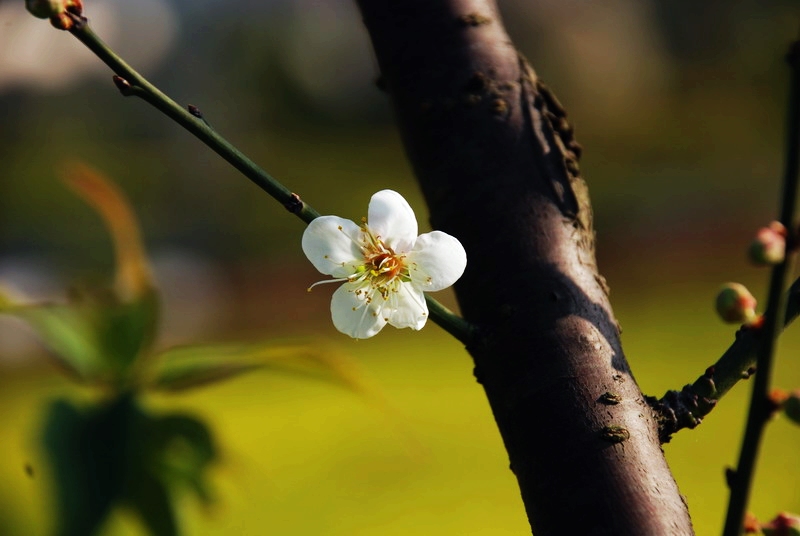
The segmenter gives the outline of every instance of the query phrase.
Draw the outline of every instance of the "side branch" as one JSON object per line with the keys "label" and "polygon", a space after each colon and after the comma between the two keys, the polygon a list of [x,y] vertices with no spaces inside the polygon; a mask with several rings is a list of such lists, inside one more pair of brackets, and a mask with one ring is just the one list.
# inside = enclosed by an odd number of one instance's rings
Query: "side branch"
{"label": "side branch", "polygon": [[[684,428],[694,429],[714,408],[717,402],[739,381],[750,378],[755,371],[760,335],[760,329],[744,326],[737,331],[735,340],[719,359],[691,384],[685,385],[681,391],[670,390],[659,399],[647,396],[647,402],[659,415],[659,435],[663,444],[669,442],[673,434]],[[788,327],[800,314],[800,278],[792,284],[786,293],[786,306],[783,328]]]}

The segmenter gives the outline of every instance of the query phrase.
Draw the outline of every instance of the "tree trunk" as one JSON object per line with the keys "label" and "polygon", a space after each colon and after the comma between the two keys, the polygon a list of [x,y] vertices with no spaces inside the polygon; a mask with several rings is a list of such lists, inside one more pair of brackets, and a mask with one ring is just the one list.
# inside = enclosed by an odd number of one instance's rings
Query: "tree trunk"
{"label": "tree trunk", "polygon": [[478,338],[468,349],[475,361],[475,375],[485,390],[516,475],[532,528],[536,535],[685,535],[693,533],[687,509],[661,451],[656,421],[634,379],[623,354],[604,279],[596,269],[590,200],[576,162],[581,154],[561,106],[509,41],[493,0],[358,0],[381,70],[381,84],[391,96],[405,147],[429,206],[433,226],[460,238],[468,254],[467,272],[455,287],[462,313],[478,330]]}

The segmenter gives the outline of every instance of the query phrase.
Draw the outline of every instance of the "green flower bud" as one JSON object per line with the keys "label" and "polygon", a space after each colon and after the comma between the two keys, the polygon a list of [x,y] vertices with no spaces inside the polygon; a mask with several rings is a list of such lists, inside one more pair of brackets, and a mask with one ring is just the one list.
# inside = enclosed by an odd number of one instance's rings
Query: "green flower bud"
{"label": "green flower bud", "polygon": [[38,18],[47,19],[58,16],[66,10],[66,4],[64,0],[26,0],[26,9],[33,15]]}
{"label": "green flower bud", "polygon": [[725,284],[716,297],[716,311],[725,323],[748,323],[756,318],[756,313],[755,309],[757,304],[756,300],[745,286],[738,283],[729,282]]}
{"label": "green flower bud", "polygon": [[757,233],[755,238],[751,244],[748,251],[748,257],[753,264],[761,266],[778,264],[783,261],[785,255],[786,243],[786,229],[780,222],[774,221],[769,226],[760,228]]}
{"label": "green flower bud", "polygon": [[55,28],[63,30],[70,30],[75,26],[75,17],[81,17],[83,8],[82,4],[82,0],[26,0],[26,7],[29,12],[38,18],[49,19],[51,23]]}

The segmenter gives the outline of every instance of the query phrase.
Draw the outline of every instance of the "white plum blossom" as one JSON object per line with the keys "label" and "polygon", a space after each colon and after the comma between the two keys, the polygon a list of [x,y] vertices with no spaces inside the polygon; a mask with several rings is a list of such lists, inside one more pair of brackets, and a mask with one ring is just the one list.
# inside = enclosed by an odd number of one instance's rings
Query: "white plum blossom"
{"label": "white plum blossom", "polygon": [[399,194],[391,190],[382,190],[373,195],[369,203],[368,216],[361,224],[335,216],[322,216],[313,220],[305,230],[302,240],[302,249],[317,270],[335,278],[317,283],[338,282],[344,283],[333,294],[331,305],[332,321],[338,330],[356,339],[364,339],[376,335],[387,323],[397,328],[421,329],[427,321],[428,313],[424,292],[441,290],[452,285],[463,273],[466,266],[466,254],[462,244],[454,237],[439,230],[417,236],[418,228],[414,213],[407,201]]}

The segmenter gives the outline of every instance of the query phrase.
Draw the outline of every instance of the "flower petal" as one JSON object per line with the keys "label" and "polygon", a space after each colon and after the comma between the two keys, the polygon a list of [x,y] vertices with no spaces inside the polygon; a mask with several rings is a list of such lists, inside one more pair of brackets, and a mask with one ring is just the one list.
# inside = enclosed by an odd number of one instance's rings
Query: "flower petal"
{"label": "flower petal", "polygon": [[425,324],[428,318],[428,309],[423,292],[410,283],[405,283],[401,282],[398,286],[397,291],[391,293],[388,302],[384,307],[382,312],[384,317],[388,319],[389,324],[397,328],[410,328],[416,330],[420,330]]}
{"label": "flower petal", "polygon": [[371,286],[367,283],[346,283],[334,292],[331,303],[331,313],[334,326],[341,332],[353,338],[360,339],[370,338],[376,334],[386,325],[387,321],[381,313],[380,308],[384,301],[378,293],[374,293],[376,299],[372,302],[370,294]]}
{"label": "flower petal", "polygon": [[466,253],[461,243],[455,237],[440,231],[434,231],[419,236],[412,251],[405,257],[409,267],[409,274],[415,286],[424,291],[438,291],[450,286],[462,276],[466,266]]}
{"label": "flower petal", "polygon": [[381,238],[384,243],[397,253],[404,253],[411,250],[417,237],[418,227],[414,212],[406,200],[397,192],[390,190],[382,190],[373,195],[369,203],[367,224],[374,233]]}
{"label": "flower petal", "polygon": [[353,222],[336,216],[322,216],[313,220],[306,229],[302,238],[302,248],[308,259],[319,272],[337,277],[346,277],[355,273],[358,266],[363,265],[363,254],[358,245],[361,232],[360,227]]}

